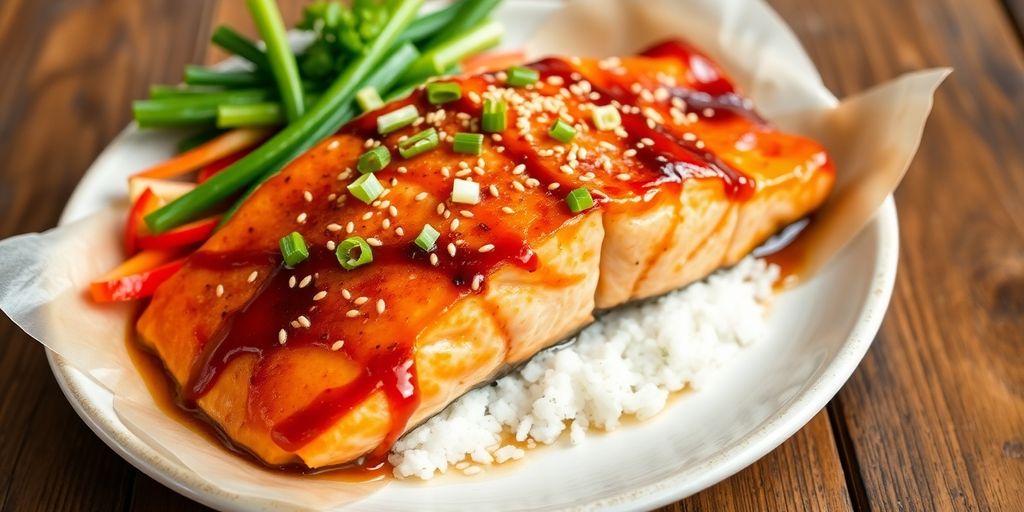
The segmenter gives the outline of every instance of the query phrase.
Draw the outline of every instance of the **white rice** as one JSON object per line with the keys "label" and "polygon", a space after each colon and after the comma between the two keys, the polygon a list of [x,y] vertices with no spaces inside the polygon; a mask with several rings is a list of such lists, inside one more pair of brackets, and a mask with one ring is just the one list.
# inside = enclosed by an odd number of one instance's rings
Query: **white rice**
{"label": "white rice", "polygon": [[[451,468],[468,475],[479,474],[482,467],[524,457],[523,447],[553,443],[567,432],[572,444],[581,442],[589,429],[614,430],[626,415],[642,420],[654,416],[663,409],[670,394],[687,386],[699,390],[711,374],[740,348],[764,337],[766,306],[780,269],[749,257],[731,269],[718,272],[703,281],[650,302],[616,310],[580,332],[574,344],[560,350],[543,353],[521,368],[489,386],[470,392],[441,413],[400,439],[389,456],[396,477],[428,479]],[[504,442],[514,436],[516,445]]]}

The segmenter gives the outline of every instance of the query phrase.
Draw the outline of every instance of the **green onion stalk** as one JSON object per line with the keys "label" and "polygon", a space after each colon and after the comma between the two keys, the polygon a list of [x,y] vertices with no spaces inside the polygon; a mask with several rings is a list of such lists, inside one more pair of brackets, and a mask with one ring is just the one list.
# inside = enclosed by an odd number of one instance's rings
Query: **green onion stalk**
{"label": "green onion stalk", "polygon": [[424,0],[395,0],[388,21],[362,54],[355,58],[331,84],[317,103],[261,146],[188,193],[144,217],[147,227],[155,234],[161,233],[199,217],[222,201],[255,183],[273,169],[274,171],[310,146],[338,129],[352,112],[351,104],[356,92],[365,85],[364,80],[377,70],[402,31],[411,23]]}

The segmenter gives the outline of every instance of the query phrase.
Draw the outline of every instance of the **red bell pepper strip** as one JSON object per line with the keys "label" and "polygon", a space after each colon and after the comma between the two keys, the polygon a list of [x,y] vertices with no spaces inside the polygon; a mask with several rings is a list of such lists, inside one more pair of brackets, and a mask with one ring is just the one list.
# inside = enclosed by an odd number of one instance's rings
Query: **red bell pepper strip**
{"label": "red bell pepper strip", "polygon": [[172,230],[156,235],[146,233],[138,235],[137,246],[147,250],[158,249],[164,250],[182,247],[203,242],[211,236],[220,220],[220,216],[214,216],[189,223],[178,227]]}
{"label": "red bell pepper strip", "polygon": [[94,301],[103,303],[133,300],[150,296],[154,293],[158,286],[168,279],[182,267],[186,258],[173,259],[180,254],[176,251],[160,251],[154,250],[141,252],[124,262],[112,271],[96,280],[90,284],[90,294]]}
{"label": "red bell pepper strip", "polygon": [[144,227],[143,217],[160,206],[161,201],[150,188],[146,188],[132,206],[129,212],[125,227],[124,241],[126,254],[130,256],[136,254],[138,235],[140,228]]}

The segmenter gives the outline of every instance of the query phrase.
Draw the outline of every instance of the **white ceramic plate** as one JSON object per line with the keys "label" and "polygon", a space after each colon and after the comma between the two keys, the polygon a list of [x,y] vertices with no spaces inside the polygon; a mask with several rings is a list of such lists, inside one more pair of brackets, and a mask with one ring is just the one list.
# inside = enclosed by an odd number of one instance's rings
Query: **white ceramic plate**
{"label": "white ceramic plate", "polygon": [[[863,357],[877,331],[887,307],[895,276],[898,253],[898,229],[894,204],[890,196],[873,222],[814,281],[780,296],[770,319],[770,338],[743,351],[714,377],[704,390],[684,396],[653,420],[603,436],[590,436],[581,446],[538,449],[511,467],[472,478],[446,478],[427,483],[395,482],[376,494],[351,506],[351,510],[536,510],[594,508],[613,510],[649,509],[691,495],[739,471],[779,445],[811,419],[833,397]],[[221,491],[145,445],[121,423],[112,410],[112,395],[68,365],[57,354],[48,354],[55,377],[78,414],[105,443],[143,472],[180,493],[212,507],[223,509],[280,509],[281,503],[257,502]],[[60,223],[80,218],[123,196],[126,175],[168,155],[178,137],[162,133],[141,133],[129,129],[110,144],[86,174],[68,204]],[[506,45],[517,46],[558,4],[551,2],[506,2],[501,18],[510,21]]]}

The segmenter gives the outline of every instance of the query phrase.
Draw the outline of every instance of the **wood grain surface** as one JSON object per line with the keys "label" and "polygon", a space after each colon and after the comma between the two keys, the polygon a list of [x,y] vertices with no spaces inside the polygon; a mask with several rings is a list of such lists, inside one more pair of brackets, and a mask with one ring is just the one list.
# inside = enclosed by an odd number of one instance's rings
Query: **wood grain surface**
{"label": "wood grain surface", "polygon": [[[919,154],[898,194],[902,252],[892,306],[871,351],[840,394],[800,432],[759,462],[719,484],[664,510],[1024,510],[1024,41],[1022,0],[859,0],[770,0],[799,36],[832,90],[842,97],[914,69],[946,64],[956,71],[941,88]],[[206,45],[211,28],[223,22],[252,31],[241,0],[206,1],[144,0],[3,0],[0,11],[0,238],[52,227],[80,176],[100,151],[129,120],[129,99],[143,97],[148,84],[176,82],[185,63],[215,61],[222,56]],[[55,384],[42,350],[5,317],[0,318],[0,510],[195,510],[201,508],[129,466],[81,423]],[[302,2],[280,2],[287,18],[296,18]]]}

